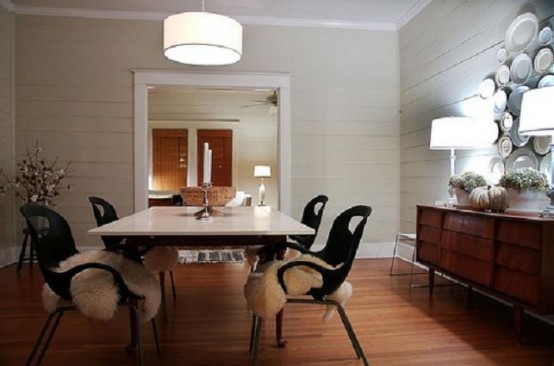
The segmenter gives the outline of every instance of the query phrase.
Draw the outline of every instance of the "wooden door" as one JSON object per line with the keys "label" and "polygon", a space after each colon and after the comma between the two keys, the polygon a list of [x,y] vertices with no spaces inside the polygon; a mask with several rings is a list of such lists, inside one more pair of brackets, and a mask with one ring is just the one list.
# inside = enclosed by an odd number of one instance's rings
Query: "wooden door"
{"label": "wooden door", "polygon": [[204,143],[207,142],[212,152],[212,171],[211,178],[213,186],[232,186],[232,130],[197,130],[197,139],[198,143],[197,147],[198,167],[198,185],[203,184],[203,170],[204,148]]}
{"label": "wooden door", "polygon": [[187,185],[187,169],[188,133],[186,129],[153,129],[152,134],[152,159],[153,163],[152,168],[152,190],[165,190],[178,192],[180,188]]}

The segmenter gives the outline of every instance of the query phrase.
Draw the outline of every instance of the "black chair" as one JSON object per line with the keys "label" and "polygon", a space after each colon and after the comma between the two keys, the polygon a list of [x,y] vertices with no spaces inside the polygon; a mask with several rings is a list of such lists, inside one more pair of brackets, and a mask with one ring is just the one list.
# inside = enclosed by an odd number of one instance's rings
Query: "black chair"
{"label": "black chair", "polygon": [[[118,217],[115,209],[111,203],[99,197],[91,196],[89,200],[92,206],[95,219],[98,227],[112,222],[118,220]],[[142,258],[151,248],[141,251],[136,248],[125,245],[124,238],[109,236],[101,236],[106,249],[120,252],[134,260],[142,261]],[[167,315],[165,299],[165,271],[158,271],[160,284],[162,295],[162,310],[165,318],[167,319]],[[172,288],[173,300],[176,301],[176,294],[174,277],[172,270],[169,270],[171,286]]]}
{"label": "black chair", "polygon": [[[279,283],[286,294],[287,289],[284,279],[284,272],[293,267],[304,266],[314,269],[322,275],[323,285],[319,288],[312,288],[305,294],[310,296],[314,299],[304,298],[287,298],[287,303],[304,304],[313,304],[330,305],[336,307],[345,328],[358,358],[362,359],[365,366],[369,365],[349,320],[343,307],[339,302],[325,298],[339,288],[346,279],[352,266],[368,218],[373,210],[370,206],[361,206],[352,207],[338,215],[332,225],[325,248],[318,252],[311,252],[300,245],[291,243],[284,243],[280,244],[297,250],[304,254],[311,254],[321,259],[332,266],[340,266],[332,270],[324,268],[312,262],[304,261],[291,261],[280,267],[277,273]],[[255,316],[251,338],[250,347],[253,352],[253,365],[257,364],[258,353],[262,322],[262,317]],[[360,219],[352,233],[350,229],[351,221]]]}
{"label": "black chair", "polygon": [[303,211],[303,214],[301,219],[301,223],[315,230],[314,235],[289,235],[289,238],[305,248],[309,250],[312,246],[316,238],[321,222],[323,215],[324,210],[326,205],[328,201],[328,197],[324,195],[319,195],[307,203]]}
{"label": "black chair", "polygon": [[[40,364],[45,354],[64,313],[71,310],[76,310],[77,306],[72,303],[72,295],[70,291],[71,282],[74,276],[85,270],[93,268],[107,271],[112,275],[114,283],[118,289],[119,299],[118,303],[129,308],[131,318],[132,338],[133,347],[136,340],[139,363],[143,366],[143,359],[140,312],[138,310],[138,301],[145,298],[141,295],[137,295],[129,290],[121,273],[111,266],[101,263],[91,262],[78,265],[66,271],[60,272],[55,270],[61,262],[79,253],[76,248],[70,227],[66,220],[56,212],[44,206],[30,203],[19,208],[26,220],[28,229],[35,246],[39,266],[44,279],[51,290],[61,298],[70,302],[67,303],[62,302],[57,306],[56,310],[49,315],[27,360],[25,365],[31,365],[48,330],[47,338],[38,357],[36,365]],[[43,217],[46,221],[48,226],[39,233],[33,225],[35,217]],[[153,317],[151,321],[153,328],[157,350],[159,355],[159,345],[155,320]],[[49,330],[53,319],[54,321],[53,327]]]}

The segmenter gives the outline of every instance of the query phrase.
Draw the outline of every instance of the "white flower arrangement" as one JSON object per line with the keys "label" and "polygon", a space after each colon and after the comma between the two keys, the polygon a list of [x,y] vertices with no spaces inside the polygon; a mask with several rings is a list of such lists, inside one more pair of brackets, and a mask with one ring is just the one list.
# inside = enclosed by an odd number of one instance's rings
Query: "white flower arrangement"
{"label": "white flower arrangement", "polygon": [[[6,185],[0,185],[0,194],[4,194],[9,191],[12,191],[16,197],[21,199],[24,203],[35,202],[43,202],[47,205],[55,206],[53,199],[60,194],[59,187],[63,180],[69,173],[70,161],[63,168],[57,167],[58,161],[57,157],[52,163],[45,160],[40,156],[43,149],[37,142],[32,150],[27,149],[23,159],[16,162],[17,171],[14,178],[11,180],[4,170],[0,168],[0,173],[6,182]],[[68,185],[65,188],[69,190],[72,186]]]}
{"label": "white flower arrangement", "polygon": [[471,171],[467,171],[460,175],[452,175],[449,179],[448,183],[449,187],[461,189],[467,192],[467,193],[471,193],[475,188],[487,185],[487,183],[483,176],[480,175]]}
{"label": "white flower arrangement", "polygon": [[499,185],[505,188],[512,188],[521,191],[524,189],[530,189],[538,191],[546,191],[548,187],[548,183],[547,176],[543,173],[536,170],[532,168],[527,167],[525,168],[520,168],[513,172],[509,172],[502,176],[499,182]]}

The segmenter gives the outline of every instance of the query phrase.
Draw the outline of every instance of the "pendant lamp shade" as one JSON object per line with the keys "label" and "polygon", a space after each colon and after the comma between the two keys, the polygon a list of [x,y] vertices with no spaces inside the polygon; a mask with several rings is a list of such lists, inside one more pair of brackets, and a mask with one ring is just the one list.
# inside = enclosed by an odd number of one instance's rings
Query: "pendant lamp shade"
{"label": "pendant lamp shade", "polygon": [[164,21],[164,55],[169,59],[181,63],[193,65],[226,65],[238,62],[242,55],[242,27],[240,23],[233,19],[223,15],[205,12],[186,12],[169,16]]}

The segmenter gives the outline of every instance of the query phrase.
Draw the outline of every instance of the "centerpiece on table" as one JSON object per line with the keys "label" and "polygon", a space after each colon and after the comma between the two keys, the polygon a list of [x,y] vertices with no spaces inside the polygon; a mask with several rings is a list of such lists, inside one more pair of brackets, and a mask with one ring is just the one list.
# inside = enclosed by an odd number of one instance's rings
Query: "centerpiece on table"
{"label": "centerpiece on table", "polygon": [[[70,161],[60,168],[57,157],[54,161],[47,161],[41,156],[43,149],[37,141],[31,150],[27,149],[22,159],[16,161],[16,172],[14,177],[10,178],[6,172],[0,168],[0,175],[5,179],[5,184],[0,186],[0,195],[10,191],[24,203],[34,202],[55,207],[54,198],[60,194],[60,189],[62,182],[69,172]],[[68,185],[64,187],[69,190],[72,186]]]}
{"label": "centerpiece on table", "polygon": [[456,196],[457,202],[456,207],[470,207],[469,195],[475,188],[487,185],[485,178],[479,174],[471,171],[462,173],[461,175],[452,175],[449,179],[448,184],[451,189],[453,189]]}
{"label": "centerpiece on table", "polygon": [[532,210],[537,210],[538,206],[539,198],[540,193],[546,191],[548,187],[548,181],[546,175],[535,169],[525,167],[527,168],[520,168],[512,172],[505,173],[500,180],[499,185],[507,189],[509,205],[511,209]]}

